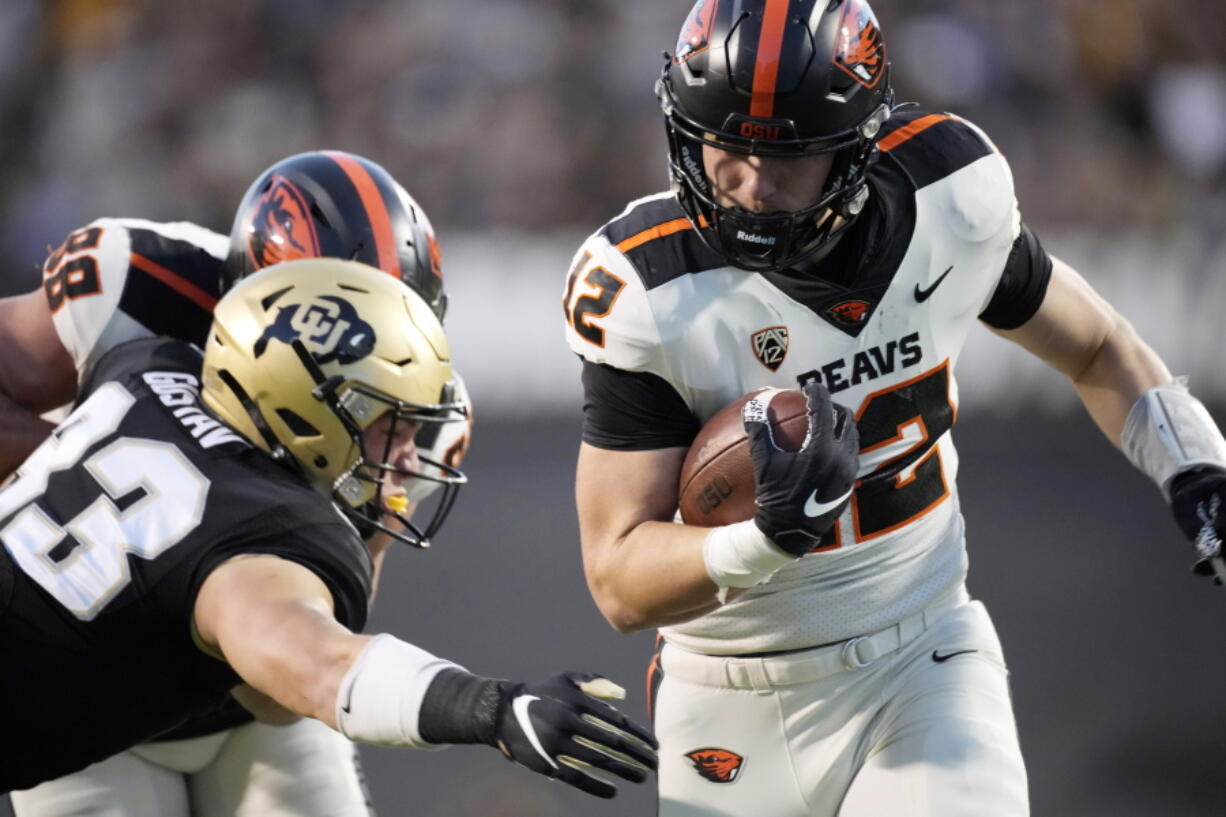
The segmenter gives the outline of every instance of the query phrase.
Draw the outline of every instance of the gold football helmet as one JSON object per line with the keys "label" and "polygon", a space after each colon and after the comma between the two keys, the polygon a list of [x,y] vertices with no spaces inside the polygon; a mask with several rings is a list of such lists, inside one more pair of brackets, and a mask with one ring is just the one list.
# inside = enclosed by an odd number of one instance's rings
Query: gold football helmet
{"label": "gold football helmet", "polygon": [[[426,459],[429,473],[399,467],[388,461],[397,423],[423,424],[466,421],[464,410],[455,400],[449,346],[439,320],[426,302],[396,277],[364,264],[336,259],[314,258],[287,261],[264,268],[238,282],[217,304],[203,359],[203,398],[210,408],[259,447],[296,467],[316,490],[331,498],[366,536],[377,529],[415,546],[426,547],[441,525],[466,477],[453,467]],[[390,486],[389,473],[442,484],[444,491],[427,525],[419,526],[408,519],[405,493]],[[376,458],[364,449],[363,432],[388,412],[392,413],[385,450]],[[406,527],[398,531],[382,521],[388,513]]]}

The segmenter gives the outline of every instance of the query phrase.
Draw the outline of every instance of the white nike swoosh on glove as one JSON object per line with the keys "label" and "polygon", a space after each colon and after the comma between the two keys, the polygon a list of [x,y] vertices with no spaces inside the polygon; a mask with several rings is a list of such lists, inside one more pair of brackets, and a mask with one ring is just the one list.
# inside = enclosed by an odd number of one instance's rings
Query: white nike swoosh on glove
{"label": "white nike swoosh on glove", "polygon": [[522,694],[512,701],[512,710],[520,727],[537,753],[554,769],[558,768],[557,764],[544,750],[532,725],[528,710],[530,705],[534,701],[539,700],[538,696]]}
{"label": "white nike swoosh on glove", "polygon": [[806,501],[803,511],[806,516],[813,518],[820,516],[835,509],[850,497],[854,489],[848,490],[845,494],[829,502],[819,503],[816,496],[816,490],[811,494],[810,498]]}

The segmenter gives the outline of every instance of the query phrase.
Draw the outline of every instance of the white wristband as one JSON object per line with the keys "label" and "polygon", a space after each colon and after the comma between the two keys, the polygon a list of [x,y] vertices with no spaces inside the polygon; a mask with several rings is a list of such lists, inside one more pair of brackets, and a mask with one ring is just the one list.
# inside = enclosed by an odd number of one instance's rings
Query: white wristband
{"label": "white wristband", "polygon": [[729,588],[747,588],[765,581],[781,568],[795,561],[797,557],[778,548],[757,526],[752,519],[742,522],[715,528],[710,531],[703,543],[703,556],[708,575],[720,589],[717,598],[723,603]]}
{"label": "white wristband", "polygon": [[1182,378],[1172,383],[1150,389],[1138,399],[1129,412],[1121,437],[1121,445],[1129,460],[1156,483],[1168,499],[1170,482],[1178,473],[1200,465],[1214,465],[1226,467],[1226,441],[1202,403],[1189,393]]}
{"label": "white wristband", "polygon": [[336,721],[339,731],[352,740],[381,745],[420,749],[440,749],[444,746],[426,742],[419,733],[418,720],[421,705],[432,680],[441,670],[459,666],[387,634],[380,634],[371,639],[359,654],[340,684],[336,706]]}

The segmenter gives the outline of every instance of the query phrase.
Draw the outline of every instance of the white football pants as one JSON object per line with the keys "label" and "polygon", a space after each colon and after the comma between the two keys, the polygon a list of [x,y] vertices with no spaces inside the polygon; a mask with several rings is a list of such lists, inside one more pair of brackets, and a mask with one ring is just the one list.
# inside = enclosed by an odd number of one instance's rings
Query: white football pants
{"label": "white football pants", "polygon": [[984,606],[961,595],[870,637],[786,655],[752,658],[702,656],[665,644],[658,663],[662,676],[654,709],[656,734],[660,741],[659,817],[1025,817],[1029,812],[1027,786],[999,640]]}
{"label": "white football pants", "polygon": [[353,743],[318,720],[306,718],[285,727],[251,723],[224,732],[193,739],[144,744],[69,775],[11,795],[15,817],[369,817],[373,814]]}

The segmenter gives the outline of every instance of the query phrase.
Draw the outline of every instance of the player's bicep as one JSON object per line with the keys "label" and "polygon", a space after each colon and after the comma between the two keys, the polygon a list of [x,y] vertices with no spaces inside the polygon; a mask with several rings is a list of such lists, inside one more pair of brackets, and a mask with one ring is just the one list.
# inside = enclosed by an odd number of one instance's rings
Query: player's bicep
{"label": "player's bicep", "polygon": [[35,412],[44,412],[72,402],[77,391],[77,372],[71,356],[57,334],[44,292],[40,289],[29,293],[0,299],[0,347],[5,351],[0,357],[0,392],[17,404]]}
{"label": "player's bicep", "polygon": [[290,710],[331,722],[336,688],[365,639],[350,632],[334,618],[332,594],[319,576],[300,564],[270,555],[234,558],[214,569],[202,584],[195,601],[193,621],[197,637],[206,651],[219,653],[245,681]]}
{"label": "player's bicep", "polygon": [[586,442],[581,445],[576,475],[576,499],[585,558],[603,549],[613,547],[641,523],[651,521],[672,521],[676,510],[680,469],[688,449],[681,447],[636,451],[624,451],[599,448]]}
{"label": "player's bicep", "polygon": [[255,620],[274,618],[287,609],[304,609],[332,618],[332,597],[325,584],[315,573],[296,563],[275,556],[254,555],[240,557],[224,562],[211,572],[202,583],[194,605],[194,626],[200,640],[207,648],[225,655],[228,660],[239,658],[247,651],[261,648],[268,629],[249,626]]}
{"label": "player's bicep", "polygon": [[1019,345],[1065,375],[1075,380],[1083,373],[1122,320],[1112,307],[1069,265],[1053,257],[1051,276],[1042,303],[1031,318],[1014,329],[993,329],[997,334]]}

